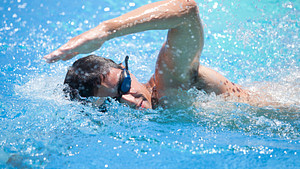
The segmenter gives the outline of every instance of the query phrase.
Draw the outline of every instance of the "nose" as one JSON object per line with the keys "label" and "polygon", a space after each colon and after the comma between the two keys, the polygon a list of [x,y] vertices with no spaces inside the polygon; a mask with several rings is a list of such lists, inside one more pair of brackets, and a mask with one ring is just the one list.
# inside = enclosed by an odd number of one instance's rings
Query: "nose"
{"label": "nose", "polygon": [[124,96],[124,99],[132,99],[139,98],[143,96],[142,93],[141,95],[139,91],[138,93],[138,91],[133,85],[128,92],[128,93],[122,95],[122,99]]}
{"label": "nose", "polygon": [[130,107],[134,107],[137,106],[135,102],[136,98],[131,94],[130,93],[122,95],[121,100],[119,101],[121,101],[128,104]]}

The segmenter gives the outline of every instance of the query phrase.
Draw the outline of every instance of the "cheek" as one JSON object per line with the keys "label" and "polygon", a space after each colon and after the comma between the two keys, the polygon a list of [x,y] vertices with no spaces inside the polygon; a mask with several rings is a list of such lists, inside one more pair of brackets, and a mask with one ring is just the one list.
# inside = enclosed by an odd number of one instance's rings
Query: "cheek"
{"label": "cheek", "polygon": [[131,87],[130,91],[135,92],[141,93],[145,93],[145,90],[147,90],[144,85],[140,84],[138,81],[134,80],[133,79],[131,83]]}

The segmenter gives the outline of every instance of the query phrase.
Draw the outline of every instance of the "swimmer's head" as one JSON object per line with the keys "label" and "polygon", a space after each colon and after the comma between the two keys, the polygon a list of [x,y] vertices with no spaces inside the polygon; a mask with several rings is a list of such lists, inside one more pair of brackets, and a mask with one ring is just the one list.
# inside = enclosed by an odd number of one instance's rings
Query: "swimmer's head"
{"label": "swimmer's head", "polygon": [[90,55],[80,59],[73,63],[73,65],[69,68],[65,78],[64,84],[67,84],[71,92],[70,93],[70,98],[75,100],[78,95],[82,97],[86,97],[95,96],[96,89],[100,86],[103,79],[110,71],[111,68],[122,69],[122,67],[114,62],[112,60],[101,57],[94,55]]}
{"label": "swimmer's head", "polygon": [[84,101],[84,98],[92,96],[99,97],[106,97],[115,98],[121,102],[126,104],[131,107],[140,108],[138,107],[147,108],[151,108],[151,94],[145,85],[139,82],[138,81],[135,76],[128,71],[128,57],[126,57],[125,62],[125,67],[117,64],[111,60],[100,57],[93,55],[88,56],[78,60],[70,67],[67,73],[64,83],[69,86],[64,90],[69,94],[71,100],[75,100]]}

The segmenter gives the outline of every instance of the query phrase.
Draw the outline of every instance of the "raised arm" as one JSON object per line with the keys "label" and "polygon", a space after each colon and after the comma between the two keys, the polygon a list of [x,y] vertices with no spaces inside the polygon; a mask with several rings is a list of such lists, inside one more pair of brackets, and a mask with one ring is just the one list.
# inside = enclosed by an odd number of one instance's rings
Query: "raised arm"
{"label": "raised arm", "polygon": [[[190,15],[191,11],[197,13],[198,9],[196,3],[192,0],[167,0],[149,4],[148,4],[114,19],[108,20],[103,22],[96,27],[73,38],[65,44],[53,52],[43,57],[49,63],[61,60],[68,60],[79,54],[83,54],[92,52],[100,48],[105,41],[117,37],[129,34],[148,30],[163,29],[169,29],[175,31],[179,31],[176,36],[172,35],[169,39],[175,38],[169,43],[174,43],[173,46],[176,46],[176,39],[186,38],[184,42],[194,41],[199,38],[195,36],[202,36],[202,32],[201,28],[198,35],[194,33],[189,34],[187,30],[181,30],[181,25],[194,25],[193,21],[202,28],[200,21],[197,17],[193,19]],[[192,42],[195,44],[199,44],[196,48],[201,52],[203,44],[203,38],[201,37],[199,43]],[[169,31],[169,37],[172,33],[174,34],[175,32]],[[179,50],[182,45],[182,44],[179,45]]]}

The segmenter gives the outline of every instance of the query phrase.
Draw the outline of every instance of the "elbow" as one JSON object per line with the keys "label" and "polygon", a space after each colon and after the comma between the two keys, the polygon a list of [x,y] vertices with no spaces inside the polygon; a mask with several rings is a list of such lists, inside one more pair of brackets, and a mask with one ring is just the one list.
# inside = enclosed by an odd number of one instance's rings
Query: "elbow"
{"label": "elbow", "polygon": [[189,11],[187,12],[198,12],[198,7],[197,3],[193,0],[180,0],[182,4],[183,7]]}
{"label": "elbow", "polygon": [[197,3],[193,0],[183,0],[187,5],[193,7],[197,7]]}

